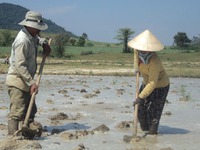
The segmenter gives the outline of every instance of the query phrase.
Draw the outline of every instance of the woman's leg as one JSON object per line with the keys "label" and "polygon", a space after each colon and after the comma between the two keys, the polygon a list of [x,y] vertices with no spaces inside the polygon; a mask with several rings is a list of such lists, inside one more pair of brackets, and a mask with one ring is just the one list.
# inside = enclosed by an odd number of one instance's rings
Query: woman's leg
{"label": "woman's leg", "polygon": [[[140,125],[142,131],[149,131],[149,121],[148,112],[149,102],[145,99],[141,101],[138,106],[138,118]],[[141,92],[145,86],[146,85],[141,85],[139,92]]]}
{"label": "woman's leg", "polygon": [[169,89],[169,86],[162,88],[158,88],[154,90],[148,98],[148,101],[150,101],[150,105],[148,110],[149,120],[149,134],[157,134],[157,132],[160,120],[164,106]]}

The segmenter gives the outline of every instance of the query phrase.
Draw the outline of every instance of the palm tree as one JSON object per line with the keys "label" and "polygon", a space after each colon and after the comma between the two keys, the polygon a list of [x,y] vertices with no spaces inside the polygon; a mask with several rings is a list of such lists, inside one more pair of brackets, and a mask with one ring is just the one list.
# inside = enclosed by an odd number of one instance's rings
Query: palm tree
{"label": "palm tree", "polygon": [[124,47],[123,48],[123,53],[129,53],[132,51],[128,48],[127,44],[129,40],[131,37],[135,32],[129,28],[120,28],[117,32],[117,34],[115,38],[116,39],[122,42],[120,43],[123,43]]}

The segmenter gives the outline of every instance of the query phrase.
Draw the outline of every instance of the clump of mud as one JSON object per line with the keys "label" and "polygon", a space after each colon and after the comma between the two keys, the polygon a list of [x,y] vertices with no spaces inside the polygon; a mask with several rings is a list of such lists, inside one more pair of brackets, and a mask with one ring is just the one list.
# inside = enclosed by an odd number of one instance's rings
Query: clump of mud
{"label": "clump of mud", "polygon": [[116,125],[116,128],[120,129],[129,128],[132,126],[132,121],[123,121],[119,123]]}
{"label": "clump of mud", "polygon": [[85,94],[83,97],[88,99],[94,97],[98,95],[94,94]]}
{"label": "clump of mud", "polygon": [[95,128],[91,131],[91,134],[98,133],[104,133],[109,131],[110,129],[104,124],[102,124],[102,125]]}
{"label": "clump of mud", "polygon": [[86,136],[89,134],[89,131],[84,130],[84,131],[79,130],[81,131],[75,131],[75,133],[69,132],[63,132],[61,135],[62,138],[66,140],[80,139],[78,138]]}
{"label": "clump of mud", "polygon": [[171,116],[173,114],[169,111],[167,111],[162,115]]}
{"label": "clump of mud", "polygon": [[0,125],[0,130],[6,130],[7,129],[7,125],[1,124]]}
{"label": "clump of mud", "polygon": [[56,115],[50,117],[51,120],[64,120],[69,119],[69,116],[67,114],[60,112],[62,113],[59,113]]}
{"label": "clump of mud", "polygon": [[110,129],[104,124],[103,124],[99,126],[90,131],[84,130],[78,130],[74,132],[63,132],[61,135],[62,138],[66,140],[69,140],[78,139],[82,137],[84,137],[90,134],[104,133],[109,131]]}
{"label": "clump of mud", "polygon": [[75,114],[77,115],[71,117],[68,115],[62,112],[59,113],[48,118],[52,121],[67,120],[77,120],[81,118],[82,117],[84,116],[80,113]]}
{"label": "clump of mud", "polygon": [[42,146],[37,141],[27,140],[19,140],[7,139],[1,142],[0,143],[0,149],[3,150],[14,150],[29,149],[42,149]]}
{"label": "clump of mud", "polygon": [[74,150],[83,150],[87,148],[83,145],[85,144],[83,144],[82,143],[78,145],[77,148],[73,149]]}
{"label": "clump of mud", "polygon": [[[88,99],[94,97],[99,96],[97,95],[101,93],[99,89],[94,90],[92,93],[85,94],[83,97]],[[86,92],[86,90],[84,91],[83,89],[81,90],[85,92]]]}
{"label": "clump of mud", "polygon": [[69,92],[65,89],[61,90],[59,90],[58,93],[63,94],[67,94]]}
{"label": "clump of mud", "polygon": [[123,140],[125,143],[133,143],[138,142],[143,138],[139,136],[134,136],[124,135]]}

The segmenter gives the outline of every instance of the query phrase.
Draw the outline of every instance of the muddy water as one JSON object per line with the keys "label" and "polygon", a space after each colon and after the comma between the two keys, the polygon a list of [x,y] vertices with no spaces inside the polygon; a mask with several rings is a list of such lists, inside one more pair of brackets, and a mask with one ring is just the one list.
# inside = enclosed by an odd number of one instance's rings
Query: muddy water
{"label": "muddy water", "polygon": [[[196,150],[200,145],[200,116],[200,100],[199,95],[200,83],[200,79],[178,78],[171,78],[171,85],[169,95],[164,109],[159,128],[159,134],[156,136],[152,136],[148,135],[138,141],[126,142],[124,140],[124,136],[132,136],[133,132],[133,127],[131,122],[133,121],[133,109],[132,104],[135,96],[135,77],[89,76],[73,76],[43,75],[36,100],[38,111],[36,118],[43,126],[44,130],[42,137],[33,141],[12,141],[12,149],[29,149],[34,147],[51,150],[56,149],[82,149],[109,150],[113,149],[118,150],[154,149],[163,150],[184,150]],[[0,115],[1,119],[0,126],[0,148],[5,147],[5,143],[10,139],[6,136],[7,130],[7,120],[6,116],[8,112],[9,104],[9,99],[5,85],[5,75],[0,75]],[[138,136],[144,136],[138,125]]]}

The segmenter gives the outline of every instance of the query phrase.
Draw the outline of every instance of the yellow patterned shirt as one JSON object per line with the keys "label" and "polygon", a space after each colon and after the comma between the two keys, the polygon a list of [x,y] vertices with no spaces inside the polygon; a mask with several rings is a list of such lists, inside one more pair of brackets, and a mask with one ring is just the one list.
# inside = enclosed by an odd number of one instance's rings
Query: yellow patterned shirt
{"label": "yellow patterned shirt", "polygon": [[[165,71],[163,67],[162,63],[159,58],[157,54],[155,52],[154,54],[150,59],[149,63],[147,64],[139,63],[138,68],[138,69],[143,78],[143,84],[146,85],[144,89],[143,89],[139,95],[139,98],[143,99],[144,98],[148,97],[153,91],[156,88],[160,88],[168,86],[170,82],[168,76]],[[134,60],[134,66],[136,64],[139,59],[137,60],[138,59]]]}

